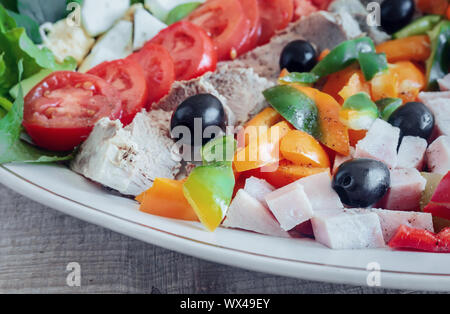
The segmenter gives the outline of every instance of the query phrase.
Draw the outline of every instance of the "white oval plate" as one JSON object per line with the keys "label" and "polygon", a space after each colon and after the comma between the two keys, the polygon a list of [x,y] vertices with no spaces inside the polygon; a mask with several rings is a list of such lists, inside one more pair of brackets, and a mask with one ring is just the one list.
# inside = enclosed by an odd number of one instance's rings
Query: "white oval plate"
{"label": "white oval plate", "polygon": [[215,262],[262,272],[303,279],[348,284],[365,285],[377,278],[377,274],[367,270],[377,264],[381,267],[380,283],[382,288],[391,288],[421,290],[450,291],[450,254],[434,254],[410,252],[395,252],[387,249],[347,251],[333,251],[313,241],[304,239],[285,239],[269,237],[248,232],[221,228],[213,233],[206,232],[200,224],[157,217],[139,212],[137,203],[133,200],[115,195],[78,175],[61,165],[15,165],[0,166],[0,182],[27,197],[64,213],[146,242],[182,253]]}

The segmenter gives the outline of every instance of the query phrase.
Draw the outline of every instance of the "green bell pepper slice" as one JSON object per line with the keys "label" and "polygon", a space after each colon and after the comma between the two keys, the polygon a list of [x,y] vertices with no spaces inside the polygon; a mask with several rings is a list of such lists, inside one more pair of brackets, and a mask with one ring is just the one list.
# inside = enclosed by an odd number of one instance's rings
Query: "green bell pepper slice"
{"label": "green bell pepper slice", "polygon": [[393,39],[399,39],[419,35],[423,35],[430,31],[442,20],[442,16],[438,15],[428,15],[417,19],[393,35]]}
{"label": "green bell pepper slice", "polygon": [[304,93],[292,86],[288,85],[280,85],[268,89],[263,92],[266,99],[274,109],[297,129],[308,133],[316,138],[320,135],[319,128],[319,116],[318,109],[314,100],[310,98]]}
{"label": "green bell pepper slice", "polygon": [[437,80],[442,78],[449,73],[448,72],[450,65],[450,21],[446,20],[438,24],[429,34],[431,42],[431,54],[429,58],[426,63],[427,67],[427,74],[428,90],[438,90],[439,88]]}
{"label": "green bell pepper slice", "polygon": [[375,53],[376,51],[375,46],[373,40],[368,37],[363,37],[357,39],[346,41],[342,43],[335,48],[321,61],[313,68],[311,72],[321,78],[337,72],[342,70],[358,60],[360,53]]}
{"label": "green bell pepper slice", "polygon": [[305,86],[310,86],[317,82],[319,79],[319,77],[313,73],[304,72],[304,73],[293,72],[279,79],[279,83],[282,84],[288,84],[292,83],[299,84]]}
{"label": "green bell pepper slice", "polygon": [[237,147],[237,143],[233,135],[228,135],[230,136],[225,136],[217,138],[211,141],[204,145],[201,151],[202,161],[203,159],[203,164],[208,164],[220,162],[232,163]]}
{"label": "green bell pepper slice", "polygon": [[371,52],[367,53],[359,53],[358,60],[362,71],[366,81],[372,80],[378,73],[383,72],[388,70],[388,64],[386,54],[383,53],[379,54]]}
{"label": "green bell pepper slice", "polygon": [[235,179],[231,164],[223,163],[217,163],[198,167],[194,169],[187,180],[184,184],[183,189],[184,194],[187,200],[194,210],[202,223],[208,230],[213,231],[220,225],[225,216],[232,199],[235,183]]}
{"label": "green bell pepper slice", "polygon": [[348,98],[344,103],[341,110],[340,114],[341,122],[345,124],[348,127],[353,130],[368,130],[373,123],[379,116],[379,111],[377,105],[373,102],[368,94],[363,92],[360,92]]}
{"label": "green bell pepper slice", "polygon": [[388,121],[390,117],[397,109],[403,105],[403,100],[399,98],[385,98],[380,100],[379,100],[375,103],[378,107],[380,112],[380,116],[383,120]]}

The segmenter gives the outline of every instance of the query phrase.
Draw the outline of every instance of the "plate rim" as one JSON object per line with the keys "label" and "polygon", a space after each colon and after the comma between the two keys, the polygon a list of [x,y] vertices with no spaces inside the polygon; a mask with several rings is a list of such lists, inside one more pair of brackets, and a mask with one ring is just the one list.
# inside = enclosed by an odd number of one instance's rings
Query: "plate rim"
{"label": "plate rim", "polygon": [[[23,177],[4,165],[0,165],[0,181],[3,185],[28,198],[65,214],[156,246],[171,250],[179,253],[216,263],[253,271],[293,278],[341,284],[347,284],[363,286],[368,286],[367,281],[370,270],[354,267],[346,267],[281,258],[235,249],[201,241],[178,235],[133,221],[104,211],[65,196],[61,195]],[[382,286],[373,288],[439,291],[450,291],[450,275],[444,274],[425,274],[380,270]]]}

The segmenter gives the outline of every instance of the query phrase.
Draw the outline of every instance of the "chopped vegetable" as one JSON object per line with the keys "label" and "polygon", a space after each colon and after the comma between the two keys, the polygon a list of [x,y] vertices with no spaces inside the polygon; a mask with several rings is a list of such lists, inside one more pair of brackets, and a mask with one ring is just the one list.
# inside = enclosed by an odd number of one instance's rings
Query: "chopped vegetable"
{"label": "chopped vegetable", "polygon": [[[421,207],[422,211],[430,202],[438,186],[442,180],[444,176],[440,174],[434,173],[420,173],[425,178],[427,182],[425,190],[422,194],[421,201]],[[450,227],[450,220],[438,217],[433,217],[434,229],[439,232],[445,228]]]}
{"label": "chopped vegetable", "polygon": [[297,165],[309,166],[325,168],[329,168],[330,164],[329,157],[318,141],[313,137],[307,133],[297,130],[292,130],[285,136],[281,140],[280,150],[283,157]]}
{"label": "chopped vegetable", "polygon": [[227,162],[232,163],[234,157],[236,149],[236,142],[233,136],[224,136],[215,139],[207,143],[202,149],[201,153],[204,164],[207,164],[221,162]]}
{"label": "chopped vegetable", "polygon": [[429,204],[424,208],[424,212],[432,213],[434,216],[450,220],[450,171],[440,182],[433,195]]}
{"label": "chopped vegetable", "polygon": [[359,67],[355,64],[348,67],[338,72],[329,75],[324,86],[323,85],[322,92],[330,95],[342,105],[345,100],[339,94],[345,86],[349,85],[349,82],[353,75],[356,74],[358,75],[358,78],[363,78],[362,72],[360,71]]}
{"label": "chopped vegetable", "polygon": [[395,40],[387,41],[377,46],[377,52],[386,54],[388,62],[392,63],[400,61],[414,61],[421,62],[426,61],[430,56],[431,52],[430,43],[430,38],[426,35],[419,35]]}
{"label": "chopped vegetable", "polygon": [[370,84],[365,80],[361,71],[356,71],[350,78],[347,83],[339,93],[339,95],[344,101],[356,94],[362,92],[364,92],[370,95],[371,91]]}
{"label": "chopped vegetable", "polygon": [[368,130],[376,119],[379,117],[379,112],[378,108],[367,93],[362,92],[354,95],[347,99],[343,105],[340,114],[340,121],[346,125],[349,129],[358,130]]}
{"label": "chopped vegetable", "polygon": [[376,102],[376,104],[378,107],[380,112],[380,116],[383,120],[388,121],[390,117],[399,107],[403,105],[403,100],[400,98],[383,98]]}
{"label": "chopped vegetable", "polygon": [[171,10],[168,14],[166,19],[165,20],[166,25],[170,25],[179,21],[188,16],[188,15],[202,4],[201,2],[188,2],[190,3],[186,3],[180,4]]}
{"label": "chopped vegetable", "polygon": [[424,90],[426,86],[426,79],[424,73],[413,63],[409,61],[403,61],[393,64],[389,64],[389,71],[398,77],[398,97],[402,99],[404,103],[416,101],[418,96],[420,92]]}
{"label": "chopped vegetable", "polygon": [[255,140],[250,141],[246,147],[236,153],[234,161],[234,166],[237,172],[242,172],[259,168],[278,162],[280,159],[280,153],[279,148],[281,139],[293,128],[288,122],[283,121],[273,126],[269,129],[265,128],[261,128],[257,130],[258,134]]}
{"label": "chopped vegetable", "polygon": [[202,224],[210,231],[214,231],[220,224],[224,218],[231,202],[235,183],[235,178],[233,173],[232,166],[220,163],[197,167],[193,170],[183,187],[184,195],[189,203],[195,211]]}
{"label": "chopped vegetable", "polygon": [[293,72],[291,73],[287,73],[287,75],[283,75],[279,80],[279,84],[287,84],[292,83],[299,84],[307,86],[309,86],[317,82],[319,77],[312,73],[307,72],[309,73],[304,72],[304,73]]}
{"label": "chopped vegetable", "polygon": [[372,99],[375,101],[385,98],[394,98],[398,97],[399,93],[399,78],[397,73],[392,73],[390,69],[389,71],[381,73],[374,77],[371,82],[372,92]]}
{"label": "chopped vegetable", "polygon": [[250,142],[255,140],[258,135],[258,127],[265,127],[269,128],[278,123],[284,120],[282,116],[274,109],[270,107],[268,107],[258,114],[245,124],[245,126],[243,130],[238,137],[239,147],[243,147],[247,146]]}
{"label": "chopped vegetable", "polygon": [[331,74],[335,73],[344,69],[353,63],[358,60],[360,53],[371,53],[375,52],[375,47],[373,42],[370,38],[366,37],[362,37],[357,39],[346,41],[342,43],[335,48],[321,61],[315,66],[311,72],[315,74],[321,78]]}
{"label": "chopped vegetable", "polygon": [[140,211],[153,215],[176,219],[191,221],[198,221],[198,217],[193,209],[186,199],[183,193],[183,183],[185,182],[162,178],[156,178],[151,188],[136,198],[141,205],[140,207]]}
{"label": "chopped vegetable", "polygon": [[341,155],[348,156],[350,152],[348,129],[340,120],[339,115],[341,107],[333,97],[314,88],[299,86],[295,87],[304,93],[314,101],[317,107],[319,115],[318,126],[319,124],[319,135],[317,138],[322,144]]}
{"label": "chopped vegetable", "polygon": [[408,249],[427,252],[450,253],[450,229],[445,229],[438,234],[435,234],[429,231],[420,229],[416,229],[412,228],[402,225],[392,239],[390,240],[389,245],[391,248],[398,249]]}
{"label": "chopped vegetable", "polygon": [[424,35],[431,30],[442,20],[442,16],[438,15],[427,15],[417,19],[393,35],[393,39],[398,39],[410,37],[420,35]]}
{"label": "chopped vegetable", "polygon": [[318,136],[318,110],[314,101],[300,90],[288,85],[280,85],[267,90],[263,93],[267,101],[289,122],[296,128],[299,130],[304,131],[314,136]]}
{"label": "chopped vegetable", "polygon": [[448,5],[448,0],[417,0],[417,6],[420,11],[427,14],[444,15],[447,9]]}
{"label": "chopped vegetable", "polygon": [[363,74],[366,81],[370,81],[374,76],[381,72],[385,72],[388,68],[386,56],[384,53],[375,53],[372,52],[368,53],[360,53],[358,58],[361,69]]}
{"label": "chopped vegetable", "polygon": [[431,44],[431,54],[427,62],[427,84],[429,90],[438,90],[439,88],[437,80],[442,78],[449,72],[450,62],[448,57],[449,53],[450,31],[450,21],[446,20],[438,24],[435,28],[430,34]]}

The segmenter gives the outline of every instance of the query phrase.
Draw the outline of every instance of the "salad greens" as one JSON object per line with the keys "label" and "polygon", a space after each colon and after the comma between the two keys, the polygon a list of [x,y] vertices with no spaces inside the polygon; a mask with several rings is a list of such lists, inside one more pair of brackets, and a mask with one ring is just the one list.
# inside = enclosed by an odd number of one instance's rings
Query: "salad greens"
{"label": "salad greens", "polygon": [[201,2],[192,2],[188,3],[180,4],[170,11],[165,21],[166,25],[170,25],[177,22],[181,20],[187,16],[202,4]]}

